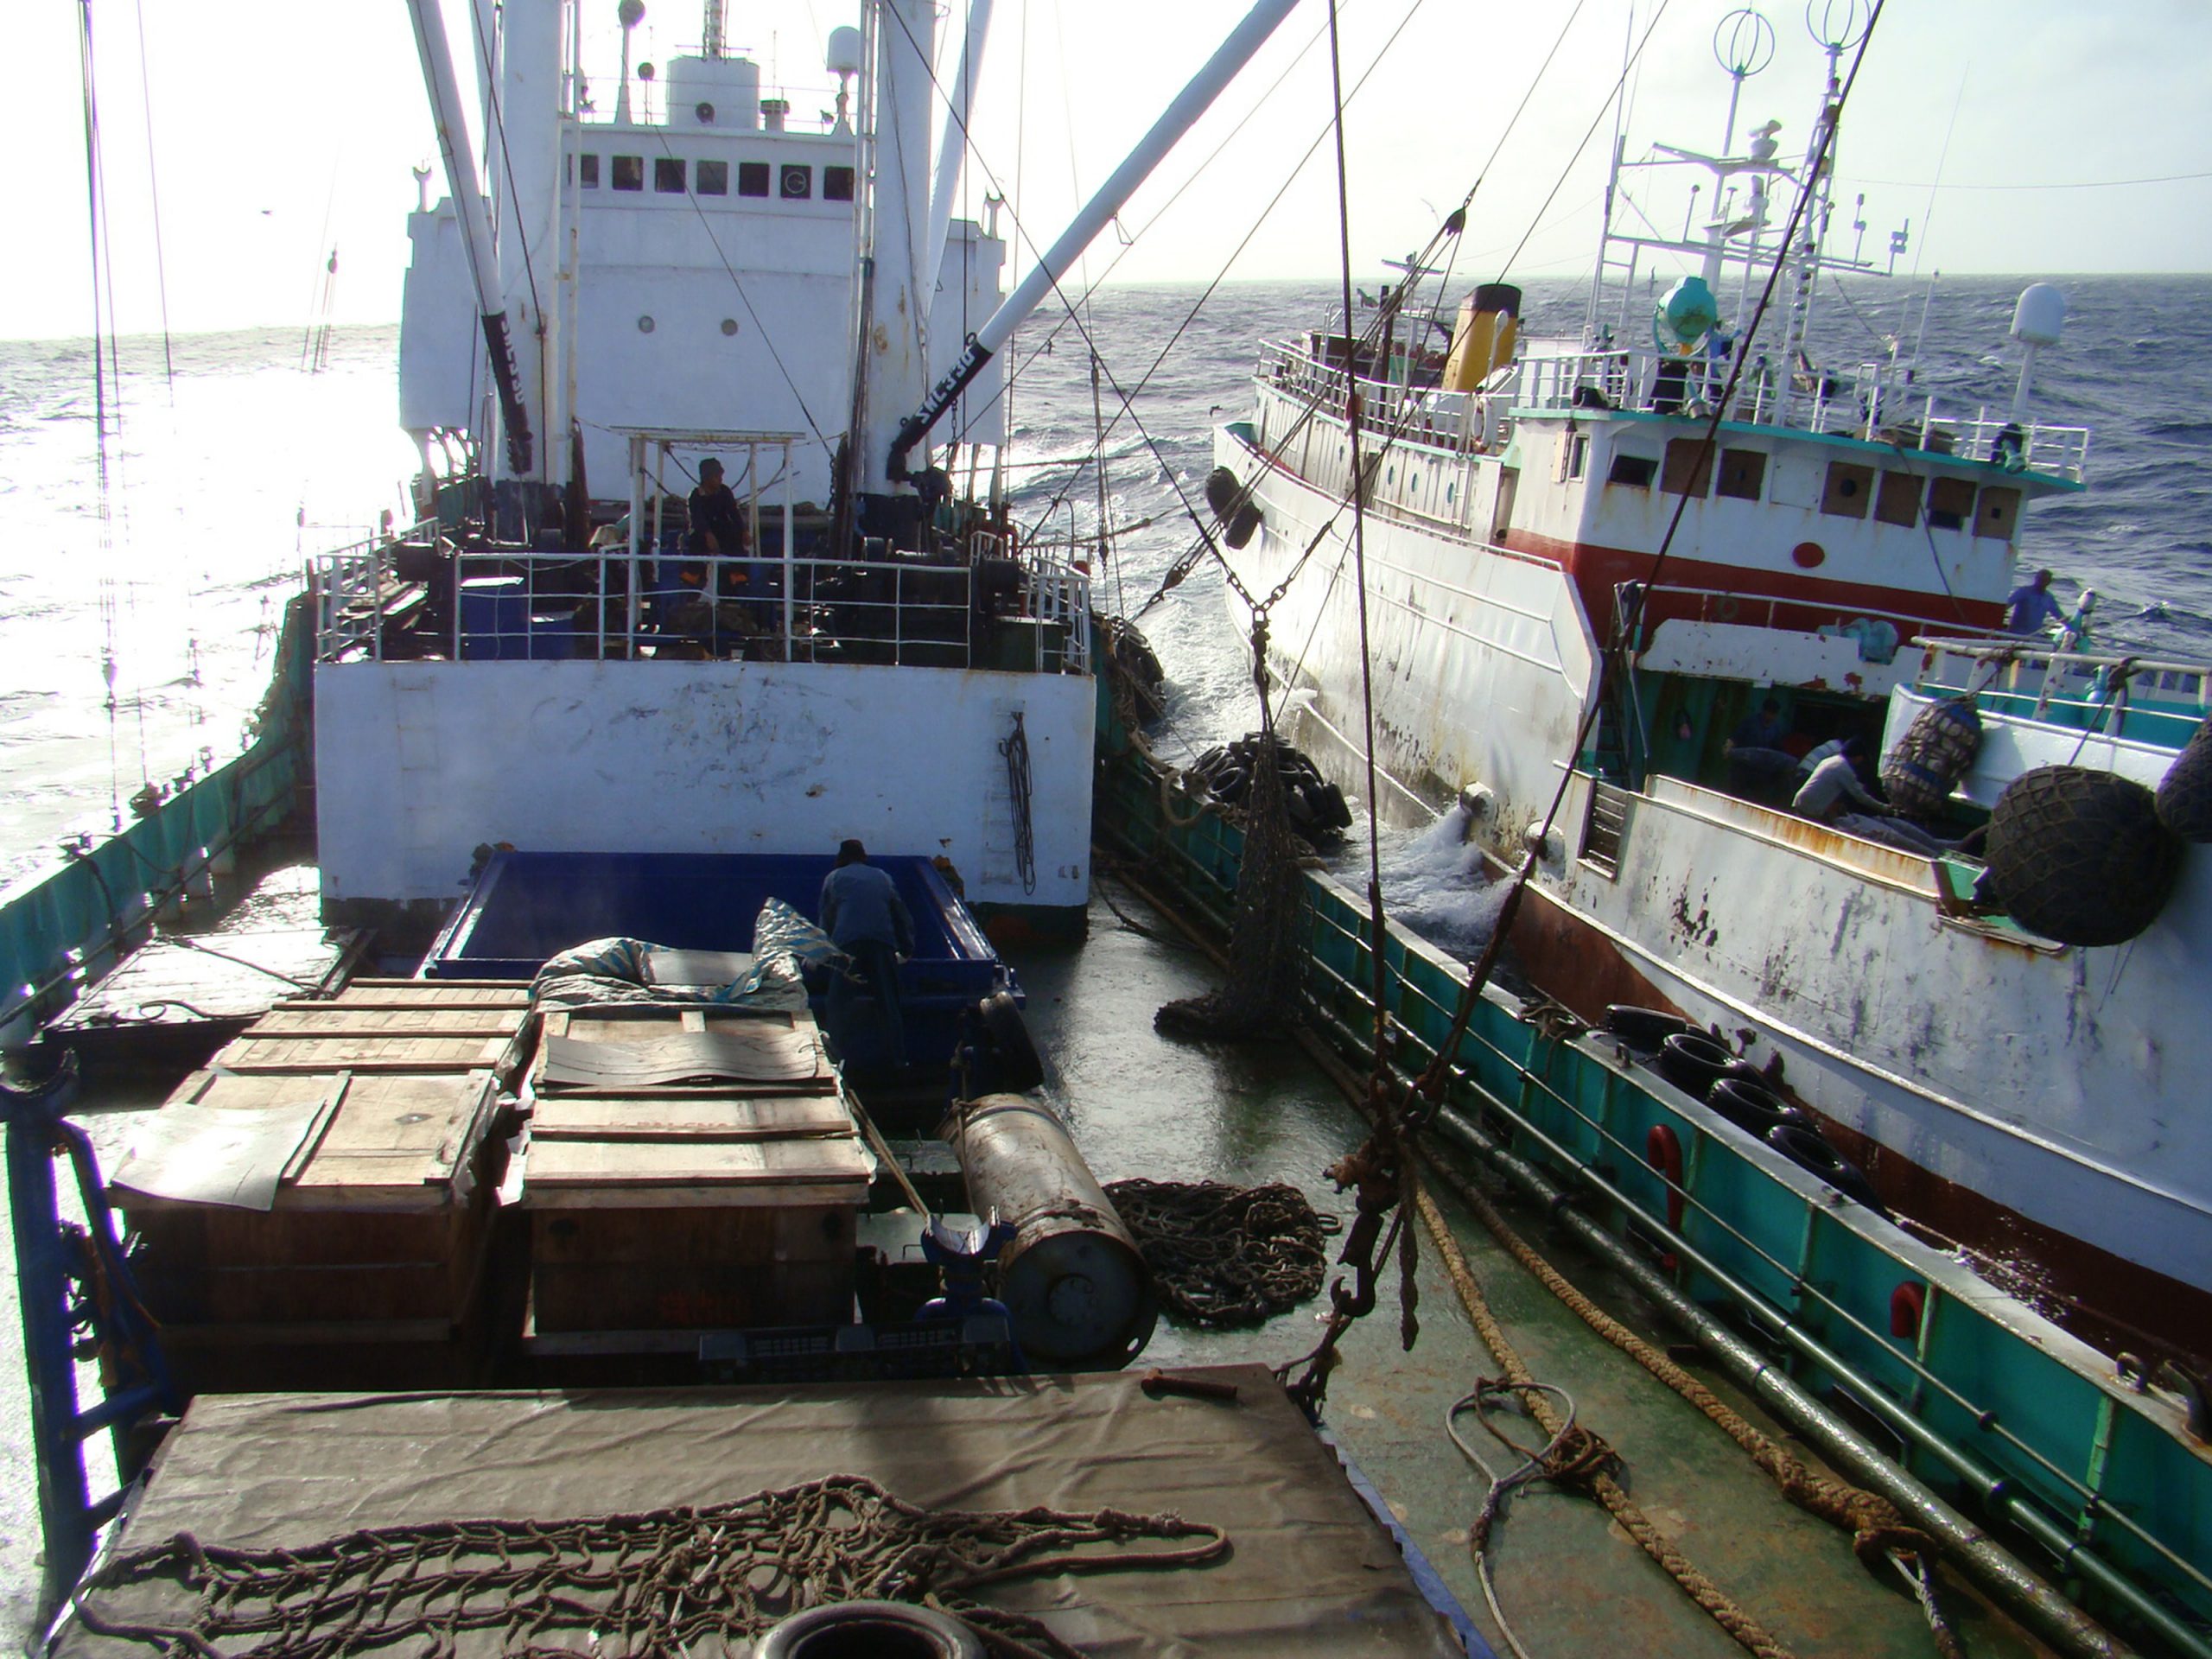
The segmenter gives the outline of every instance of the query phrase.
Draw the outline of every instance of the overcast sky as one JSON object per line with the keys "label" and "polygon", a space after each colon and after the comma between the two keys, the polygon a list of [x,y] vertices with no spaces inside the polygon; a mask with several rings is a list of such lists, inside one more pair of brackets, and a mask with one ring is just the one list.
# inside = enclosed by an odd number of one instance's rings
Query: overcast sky
{"label": "overcast sky", "polygon": [[[155,191],[169,326],[179,331],[299,322],[315,312],[326,257],[336,249],[335,321],[396,319],[416,166],[435,157],[404,0],[230,0],[219,9],[163,0],[91,0],[118,322],[126,332],[159,328]],[[2190,0],[2091,8],[2072,0],[1889,0],[1854,93],[1840,155],[1841,221],[1864,189],[1870,251],[1909,219],[1914,236],[1900,270],[2026,273],[2212,270],[2212,7]],[[1613,120],[1605,105],[1630,33],[1650,25],[1656,7],[1616,0],[1510,7],[1478,0],[1345,0],[1341,12],[1348,84],[1384,54],[1349,113],[1353,260],[1370,284],[1482,176],[1460,261],[1465,277],[1568,276],[1588,271]],[[999,0],[975,130],[981,155],[1039,245],[1106,173],[1244,10],[1243,0]],[[1116,280],[1211,279],[1317,277],[1335,270],[1335,183],[1325,144],[1240,255],[1235,251],[1327,121],[1322,0],[1307,0],[1134,204],[1091,257],[1093,272],[1120,252]],[[0,118],[20,219],[36,228],[0,265],[0,337],[84,334],[91,315],[77,3],[30,0],[10,8],[12,84]],[[1728,89],[1712,48],[1722,0],[1668,0],[1631,81],[1630,155],[1657,140],[1717,148]],[[851,0],[728,0],[728,34],[792,99],[794,125],[831,102],[822,40],[856,14]],[[1775,0],[1775,60],[1745,84],[1739,128],[1777,118],[1785,158],[1802,153],[1822,67],[1797,0]],[[613,0],[586,0],[586,58],[600,110],[612,111],[619,48]],[[697,5],[650,0],[638,55],[658,62],[695,46]],[[1563,45],[1509,135],[1506,126],[1572,13]],[[457,54],[466,51],[466,0],[447,0]]]}

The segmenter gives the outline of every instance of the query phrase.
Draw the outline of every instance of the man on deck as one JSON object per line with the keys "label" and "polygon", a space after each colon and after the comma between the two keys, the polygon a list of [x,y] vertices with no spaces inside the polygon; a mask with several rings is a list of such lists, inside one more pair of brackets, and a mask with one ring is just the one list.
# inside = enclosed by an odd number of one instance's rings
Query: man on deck
{"label": "man on deck", "polygon": [[1821,760],[1793,799],[1791,810],[1797,815],[1847,834],[1927,856],[1954,849],[1957,844],[1935,836],[1908,820],[1891,815],[1887,805],[1867,791],[1858,777],[1856,764],[1865,753],[1863,740],[1853,737],[1845,740],[1841,750]]}
{"label": "man on deck", "polygon": [[[819,922],[832,942],[850,958],[859,981],[873,989],[884,1016],[894,1065],[906,1064],[898,993],[898,963],[914,950],[914,934],[911,915],[887,873],[868,863],[864,843],[855,838],[841,842],[836,865],[823,881],[819,902]],[[829,1000],[833,1023],[842,1026],[849,1007],[849,979],[842,973],[831,985]]]}
{"label": "man on deck", "polygon": [[2054,573],[2046,568],[2038,571],[2032,581],[2014,589],[2007,598],[2006,631],[2012,634],[2025,636],[2038,633],[2049,624],[2063,620],[2063,612],[2049,591]]}

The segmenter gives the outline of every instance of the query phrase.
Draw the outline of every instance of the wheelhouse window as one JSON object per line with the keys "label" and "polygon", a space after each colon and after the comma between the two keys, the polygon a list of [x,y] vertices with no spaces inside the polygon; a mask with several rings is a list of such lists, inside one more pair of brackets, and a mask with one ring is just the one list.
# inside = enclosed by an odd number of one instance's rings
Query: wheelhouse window
{"label": "wheelhouse window", "polygon": [[770,169],[767,163],[755,162],[741,162],[738,169],[738,194],[742,197],[766,197],[770,193]]}
{"label": "wheelhouse window", "polygon": [[1912,526],[1918,522],[1923,480],[1912,473],[1883,472],[1873,512],[1878,522],[1901,526]]}
{"label": "wheelhouse window", "polygon": [[782,166],[779,177],[779,195],[785,200],[804,200],[811,198],[813,192],[813,177],[811,166],[794,163]]}
{"label": "wheelhouse window", "polygon": [[684,194],[686,188],[686,166],[683,158],[663,156],[653,159],[654,191],[663,194]]}
{"label": "wheelhouse window", "polygon": [[612,158],[612,188],[617,191],[643,191],[645,178],[644,158],[639,156],[614,155]]}
{"label": "wheelhouse window", "polygon": [[1714,445],[1704,439],[1675,439],[1668,442],[1661,489],[1666,493],[1704,497],[1711,492],[1713,467]]}
{"label": "wheelhouse window", "polygon": [[601,183],[601,157],[595,154],[586,154],[577,156],[578,179],[582,188],[597,189]]}
{"label": "wheelhouse window", "polygon": [[1869,466],[1838,461],[1828,464],[1821,510],[1824,514],[1864,519],[1867,516],[1874,479],[1874,470]]}
{"label": "wheelhouse window", "polygon": [[1929,486],[1927,503],[1927,521],[1931,529],[1961,530],[1974,510],[1974,487],[1967,480],[1952,477],[1933,479]]}
{"label": "wheelhouse window", "polygon": [[1724,448],[1720,453],[1717,493],[1721,497],[1756,501],[1760,499],[1764,485],[1767,458],[1764,452],[1753,449]]}
{"label": "wheelhouse window", "polygon": [[825,166],[823,171],[822,196],[824,200],[853,201],[855,192],[855,169],[850,167],[842,166]]}
{"label": "wheelhouse window", "polygon": [[700,195],[726,196],[729,188],[728,164],[726,161],[701,159],[694,166],[694,186],[696,193]]}
{"label": "wheelhouse window", "polygon": [[1655,458],[1623,452],[1613,455],[1608,472],[1607,483],[1649,490],[1657,472],[1658,464]]}

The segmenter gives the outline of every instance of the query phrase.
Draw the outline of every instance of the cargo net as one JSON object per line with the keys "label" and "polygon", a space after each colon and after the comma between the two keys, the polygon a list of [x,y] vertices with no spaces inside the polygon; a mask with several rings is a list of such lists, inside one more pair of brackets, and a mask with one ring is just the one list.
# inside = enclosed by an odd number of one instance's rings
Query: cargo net
{"label": "cargo net", "polygon": [[1278,1032],[1296,1006],[1300,987],[1300,912],[1302,900],[1298,864],[1304,849],[1290,822],[1280,761],[1281,742],[1271,722],[1257,736],[1243,815],[1244,836],[1230,938],[1228,981],[1220,989],[1164,1004],[1155,1014],[1155,1027],[1169,1034],[1189,1037],[1242,1039]]}
{"label": "cargo net", "polygon": [[1325,1239],[1340,1230],[1336,1217],[1319,1215],[1300,1189],[1283,1183],[1242,1189],[1220,1183],[1161,1182],[1139,1179],[1112,1183],[1106,1191],[1135,1238],[1158,1296],[1172,1315],[1189,1324],[1209,1327],[1257,1324],[1311,1300],[1321,1287],[1329,1259]]}
{"label": "cargo net", "polygon": [[[236,1549],[200,1543],[188,1534],[111,1559],[77,1592],[77,1613],[93,1634],[156,1643],[167,1652],[246,1659],[326,1659],[382,1653],[571,1655],[620,1659],[677,1654],[751,1654],[753,1639],[785,1617],[823,1605],[875,1599],[925,1605],[967,1623],[1000,1659],[1079,1659],[1037,1619],[987,1605],[974,1593],[983,1586],[1020,1577],[1200,1566],[1227,1555],[1230,1541],[1221,1529],[1175,1516],[1105,1510],[954,1511],[918,1509],[861,1476],[836,1475],[722,1504],[550,1522],[488,1519],[363,1529],[301,1549]],[[157,1621],[124,1611],[148,1604],[146,1585],[179,1586],[194,1599],[187,1611]]]}

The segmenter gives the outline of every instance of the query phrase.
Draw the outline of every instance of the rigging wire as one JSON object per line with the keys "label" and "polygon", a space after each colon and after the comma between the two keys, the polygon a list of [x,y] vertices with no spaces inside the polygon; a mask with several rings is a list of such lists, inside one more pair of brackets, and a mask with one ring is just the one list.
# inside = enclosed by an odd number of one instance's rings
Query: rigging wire
{"label": "rigging wire", "polygon": [[166,289],[165,263],[157,168],[146,52],[143,0],[134,0],[141,99],[145,135],[157,294],[161,317],[165,379],[173,405],[175,375]]}
{"label": "rigging wire", "polygon": [[118,629],[119,616],[114,568],[111,477],[109,450],[111,380],[116,405],[114,423],[119,437],[121,421],[119,362],[114,349],[112,274],[107,256],[108,239],[103,187],[91,0],[79,0],[79,60],[87,190],[87,216],[93,322],[92,340],[94,376],[95,448],[99,566],[97,607],[102,631],[101,671],[107,729],[111,826],[121,830]]}
{"label": "rigging wire", "polygon": [[[774,331],[765,327],[742,281],[723,248],[713,224],[691,187],[691,173],[687,167],[684,196],[700,223],[751,322],[755,334],[766,348],[777,369],[798,406],[803,419],[825,453],[834,456],[836,447],[813,416],[804,394],[775,343]],[[664,130],[655,134],[664,156],[673,156]]]}

